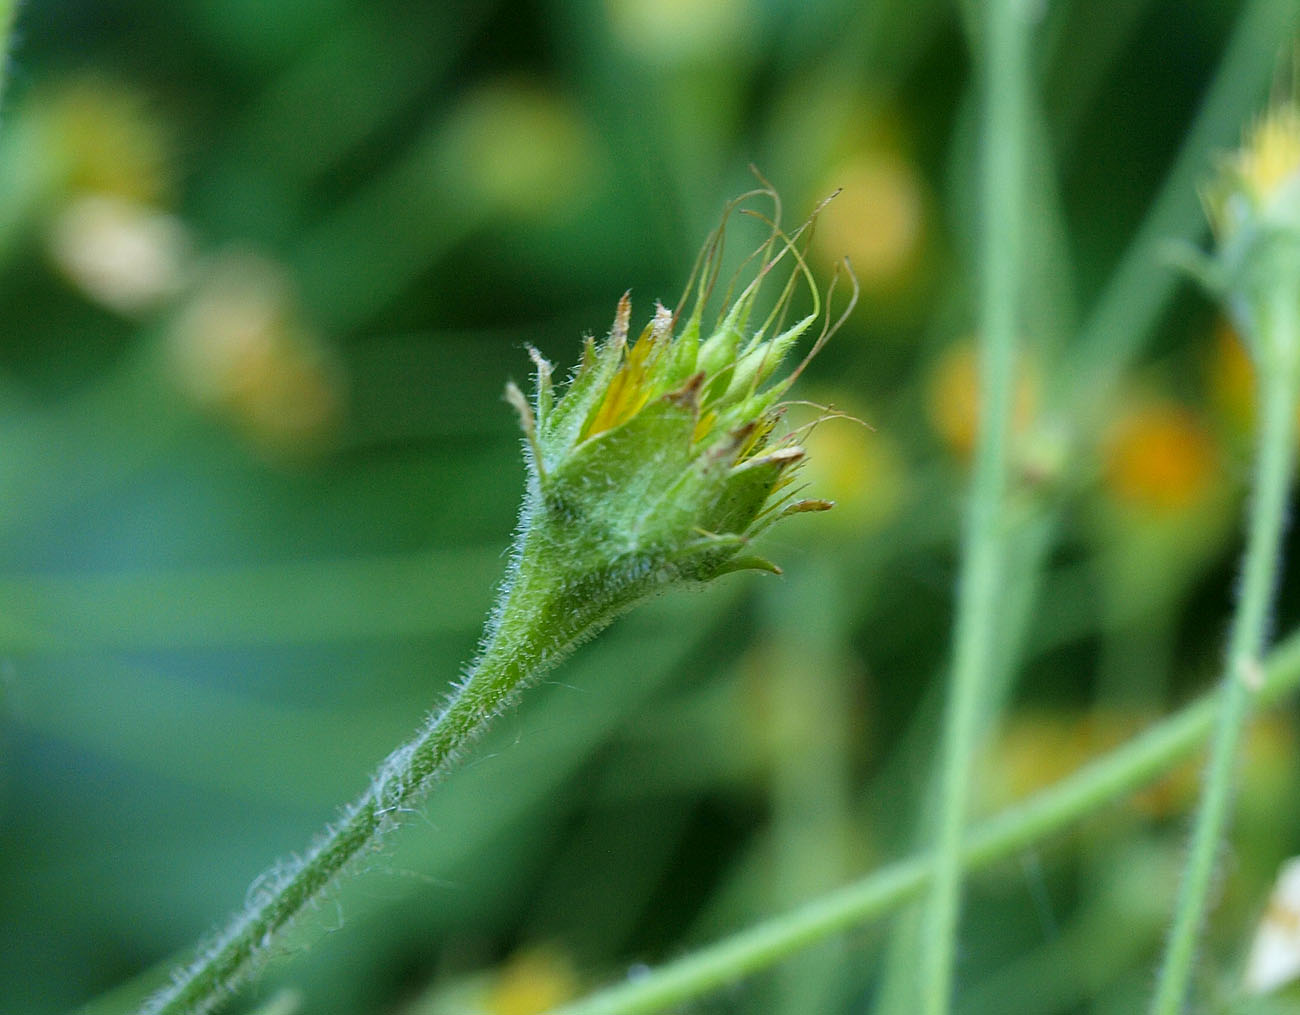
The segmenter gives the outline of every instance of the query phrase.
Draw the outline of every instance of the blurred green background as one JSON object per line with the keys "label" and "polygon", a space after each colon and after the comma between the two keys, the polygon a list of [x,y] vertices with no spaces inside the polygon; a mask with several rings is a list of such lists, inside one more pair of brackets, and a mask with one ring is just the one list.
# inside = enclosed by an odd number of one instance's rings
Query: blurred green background
{"label": "blurred green background", "polygon": [[[676,299],[726,200],[754,186],[751,162],[780,190],[792,225],[837,187],[809,252],[819,278],[847,253],[863,286],[862,302],[796,391],[868,422],[826,422],[810,437],[812,494],[838,500],[836,513],[792,521],[766,543],[784,578],[741,576],[636,611],[536,689],[380,855],[312,915],[237,1011],[281,998],[298,1012],[526,1015],[827,890],[916,845],[935,733],[975,405],[973,351],[975,97],[962,9],[928,0],[473,2],[30,0],[19,13],[0,132],[0,1006],[11,1015],[63,1011],[104,995],[93,1012],[122,1012],[231,909],[271,860],[301,848],[436,703],[473,650],[513,526],[524,474],[503,383],[527,375],[526,343],[566,366],[630,287],[637,317]],[[1204,137],[1228,147],[1267,95],[1284,38],[1258,29],[1264,2],[1045,2],[1037,37],[1030,254],[1017,456],[1041,577],[1009,588],[1010,640],[1023,663],[977,782],[982,813],[1046,784],[1211,682],[1228,611],[1251,401],[1250,368],[1215,312],[1148,242],[1130,291],[1098,329],[1115,377],[1080,394],[1074,356],[1214,82],[1232,92]],[[1139,1011],[1169,910],[1195,778],[1191,768],[1135,801],[971,883],[958,977],[961,1012]],[[1274,714],[1250,738],[1234,852],[1203,978],[1228,996],[1279,862],[1300,849],[1293,721]],[[871,1012],[888,979],[888,923],[824,944],[690,1012]],[[1207,154],[1160,222],[1157,237],[1201,235],[1194,183],[1212,166]],[[1296,584],[1287,583],[1278,626],[1296,616]],[[1251,24],[1247,59],[1224,63]]]}

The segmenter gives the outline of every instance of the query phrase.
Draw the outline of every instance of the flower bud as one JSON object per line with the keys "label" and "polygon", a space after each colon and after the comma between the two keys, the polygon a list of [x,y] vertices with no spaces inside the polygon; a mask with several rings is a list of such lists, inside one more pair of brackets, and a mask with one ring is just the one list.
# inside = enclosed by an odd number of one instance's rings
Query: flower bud
{"label": "flower bud", "polygon": [[[553,366],[534,351],[536,392],[531,402],[512,384],[506,394],[519,413],[529,448],[529,492],[522,519],[530,534],[521,555],[539,554],[580,581],[598,573],[633,596],[677,578],[704,580],[738,568],[778,570],[772,563],[742,552],[753,536],[782,515],[829,508],[823,500],[796,500],[790,483],[805,453],[790,437],[776,437],[782,398],[803,365],[773,381],[796,341],[809,332],[822,313],[820,297],[814,289],[812,311],[782,331],[778,326],[799,275],[808,275],[800,251],[775,226],[755,275],[706,336],[700,326],[720,244],[711,246],[693,313],[684,321],[660,304],[634,343],[629,340],[633,304],[626,293],[619,302],[612,327],[603,343],[586,342],[582,363],[558,398],[552,380]],[[751,321],[764,280],[787,258],[798,265],[764,322],[751,332]],[[830,332],[829,322],[812,348],[814,353]]]}
{"label": "flower bud", "polygon": [[1294,101],[1286,101],[1271,108],[1248,135],[1241,149],[1224,159],[1219,176],[1206,192],[1205,202],[1216,239],[1215,258],[1203,269],[1211,284],[1220,291],[1231,319],[1243,338],[1258,370],[1290,372],[1300,368],[1300,351],[1287,328],[1276,327],[1277,293],[1288,290],[1293,315],[1300,293],[1300,173],[1300,110]]}

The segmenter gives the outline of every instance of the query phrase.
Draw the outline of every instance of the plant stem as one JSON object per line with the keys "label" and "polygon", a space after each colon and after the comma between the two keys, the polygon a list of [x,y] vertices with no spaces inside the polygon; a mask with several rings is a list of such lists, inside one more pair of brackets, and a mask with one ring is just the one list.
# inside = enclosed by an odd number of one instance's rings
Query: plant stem
{"label": "plant stem", "polygon": [[[701,996],[773,964],[826,937],[884,915],[919,894],[932,880],[936,865],[932,856],[912,856],[884,867],[865,878],[667,964],[651,972],[552,1011],[549,1015],[647,1015]],[[1136,791],[1192,754],[1213,732],[1219,707],[1214,695],[1207,695],[1048,789],[976,827],[966,836],[961,854],[967,869],[982,868],[1040,842],[1110,803]],[[1300,634],[1295,634],[1272,652],[1264,670],[1266,681],[1258,703],[1271,704],[1300,685]]]}
{"label": "plant stem", "polygon": [[1260,676],[1260,658],[1266,644],[1271,606],[1276,588],[1289,489],[1294,465],[1294,412],[1300,351],[1300,302],[1297,298],[1300,263],[1280,256],[1274,264],[1270,285],[1255,317],[1260,331],[1256,338],[1258,383],[1262,397],[1258,426],[1258,446],[1239,601],[1231,629],[1211,750],[1174,918],[1151,1009],[1154,1015],[1174,1015],[1181,1010],[1206,912],[1219,848],[1229,821],[1232,788],[1243,725],[1257,698]]}
{"label": "plant stem", "polygon": [[0,101],[3,97],[8,75],[9,46],[17,11],[18,0],[0,0]]}
{"label": "plant stem", "polygon": [[[1044,401],[1074,434],[1094,430],[1098,408],[1150,334],[1151,327],[1169,301],[1182,276],[1169,269],[1160,251],[1170,242],[1193,242],[1205,227],[1197,187],[1211,153],[1237,138],[1241,124],[1267,93],[1272,79],[1277,39],[1290,37],[1300,13],[1294,0],[1251,0],[1237,17],[1212,81],[1154,200],[1069,349],[1066,363],[1053,373],[1061,388]],[[1039,581],[1051,542],[1046,539],[1017,566],[1007,566],[1003,588],[1023,588]],[[877,1000],[876,1011],[913,1011],[915,988],[894,1008],[888,1005],[901,991],[891,991],[888,980]],[[896,934],[891,946],[905,951],[900,962],[914,985],[912,936]],[[1059,506],[1048,514],[1059,522]]]}
{"label": "plant stem", "polygon": [[1020,279],[1021,197],[1025,141],[1023,130],[1026,85],[1025,50],[1026,25],[1019,0],[991,0],[984,6],[983,70],[986,112],[982,166],[982,263],[979,443],[976,448],[965,542],[964,565],[958,592],[953,671],[942,745],[936,863],[924,914],[918,968],[922,1012],[938,1015],[948,1009],[959,915],[963,836],[967,816],[970,770],[982,717],[981,700],[995,661],[999,592],[1004,566],[1004,513],[1009,471],[1008,452]]}
{"label": "plant stem", "polygon": [[552,666],[578,638],[572,627],[589,618],[576,617],[558,623],[545,590],[545,576],[532,575],[525,564],[512,575],[499,612],[494,616],[482,655],[443,709],[431,717],[415,738],[392,753],[373,776],[369,787],[345,812],[341,821],[324,832],[303,856],[267,873],[248,904],[188,967],[178,971],[172,984],[149,1000],[142,1011],[148,1015],[199,1015],[210,1011],[233,992],[263,960],[278,936],[356,859],[375,846],[383,836],[444,774],[462,750],[475,740],[531,679]]}

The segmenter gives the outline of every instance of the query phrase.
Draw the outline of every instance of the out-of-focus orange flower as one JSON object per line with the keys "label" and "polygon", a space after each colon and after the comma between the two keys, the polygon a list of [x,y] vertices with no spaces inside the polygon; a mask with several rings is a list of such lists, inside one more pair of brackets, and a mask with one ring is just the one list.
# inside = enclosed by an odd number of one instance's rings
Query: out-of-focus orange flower
{"label": "out-of-focus orange flower", "polygon": [[1151,401],[1127,413],[1112,426],[1105,442],[1103,471],[1106,490],[1121,505],[1156,514],[1165,515],[1186,511],[1204,503],[1220,470],[1220,457],[1215,442],[1201,420],[1189,408],[1167,401]]}
{"label": "out-of-focus orange flower", "polygon": [[1129,388],[1117,405],[1095,449],[1098,486],[1087,507],[1099,553],[1097,560],[1111,606],[1124,605],[1121,614],[1136,623],[1146,610],[1167,611],[1185,596],[1190,583],[1215,559],[1237,527],[1237,508],[1240,486],[1237,470],[1230,468],[1218,435],[1210,430],[1201,413],[1151,388]]}
{"label": "out-of-focus orange flower", "polygon": [[[988,754],[985,784],[991,806],[1003,807],[1059,782],[1096,757],[1117,746],[1141,730],[1152,717],[1129,712],[1106,710],[1076,713],[1021,712],[1007,722]],[[1160,792],[1163,805],[1190,798],[1196,786],[1196,767],[1190,764],[1177,770],[1152,789]]]}
{"label": "out-of-focus orange flower", "polygon": [[[944,351],[930,367],[926,384],[926,408],[930,423],[947,448],[963,461],[969,458],[974,446],[978,421],[979,405],[977,349],[972,341],[964,341]],[[1014,395],[1012,426],[1016,433],[1026,432],[1037,411],[1039,388],[1036,369],[1022,357]]]}

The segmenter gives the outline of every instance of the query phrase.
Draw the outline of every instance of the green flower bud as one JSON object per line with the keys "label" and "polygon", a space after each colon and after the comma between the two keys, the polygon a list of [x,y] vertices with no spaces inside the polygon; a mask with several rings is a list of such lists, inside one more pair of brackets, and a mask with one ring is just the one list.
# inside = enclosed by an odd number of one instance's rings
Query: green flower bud
{"label": "green flower bud", "polygon": [[[619,301],[612,328],[603,343],[586,340],[582,361],[561,394],[556,395],[553,366],[534,350],[535,392],[531,401],[511,383],[506,398],[517,409],[526,439],[528,480],[515,559],[497,620],[505,626],[521,602],[544,596],[566,643],[594,632],[635,601],[679,580],[704,581],[741,568],[780,572],[774,564],[748,551],[752,538],[781,516],[831,507],[825,500],[798,500],[792,482],[805,453],[792,436],[777,436],[783,395],[833,330],[829,318],[803,362],[775,380],[792,347],[822,318],[822,299],[814,286],[812,311],[782,331],[780,324],[798,280],[809,273],[795,242],[805,229],[788,238],[774,224],[770,240],[757,254],[758,270],[704,338],[700,323],[717,270],[721,230],[708,248],[692,314],[679,327],[678,315],[659,305],[635,342],[629,342],[632,307],[627,293]],[[764,322],[751,332],[750,324],[764,281],[787,260],[795,266]],[[487,652],[500,638],[490,631]]]}
{"label": "green flower bud", "polygon": [[1240,149],[1223,159],[1217,179],[1206,189],[1205,202],[1216,240],[1214,258],[1200,269],[1213,290],[1220,296],[1259,370],[1294,370],[1300,368],[1300,351],[1285,338],[1290,330],[1273,327],[1278,290],[1290,288],[1292,304],[1300,300],[1300,188],[1300,109],[1294,100],[1275,104],[1252,128]]}

